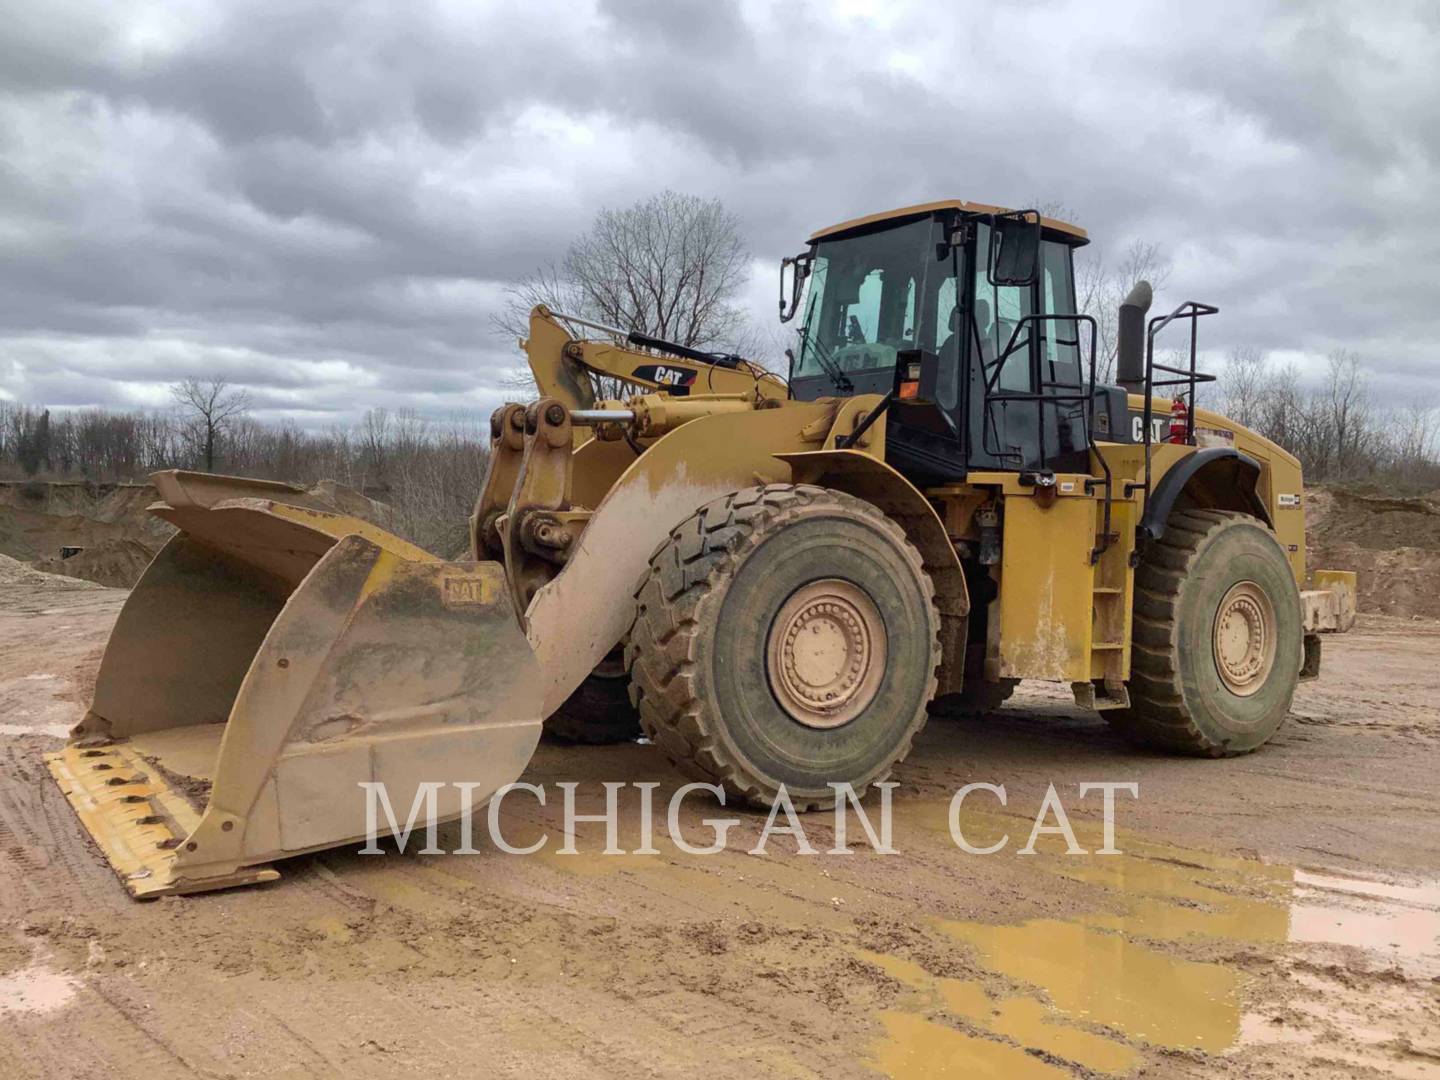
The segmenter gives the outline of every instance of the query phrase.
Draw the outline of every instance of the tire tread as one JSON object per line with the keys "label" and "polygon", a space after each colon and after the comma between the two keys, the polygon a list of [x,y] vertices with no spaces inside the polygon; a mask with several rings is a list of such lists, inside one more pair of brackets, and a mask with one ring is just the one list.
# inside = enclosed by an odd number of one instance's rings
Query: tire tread
{"label": "tire tread", "polygon": [[1136,745],[1203,757],[1229,757],[1247,752],[1232,749],[1206,735],[1195,722],[1185,704],[1179,653],[1180,587],[1213,537],[1241,522],[1264,528],[1263,524],[1250,515],[1233,511],[1189,509],[1172,513],[1162,537],[1135,571],[1135,596],[1132,629],[1131,676],[1128,685],[1131,707],[1105,713],[1112,727]]}
{"label": "tire tread", "polygon": [[[703,507],[674,530],[651,558],[649,570],[636,592],[637,612],[624,657],[631,672],[630,694],[645,733],[689,778],[715,783],[752,805],[769,806],[775,791],[727,745],[712,709],[697,694],[695,673],[700,660],[700,643],[708,607],[717,601],[745,556],[770,534],[803,511],[828,502],[843,518],[860,518],[884,534],[911,565],[931,607],[935,608],[935,590],[919,554],[898,524],[873,505],[844,493],[810,485],[772,484],[743,489]],[[927,717],[922,706],[907,727],[890,760],[866,784],[882,782],[908,754]],[[940,653],[937,613],[925,701],[934,697]],[[791,796],[797,811],[833,805],[833,799]]]}

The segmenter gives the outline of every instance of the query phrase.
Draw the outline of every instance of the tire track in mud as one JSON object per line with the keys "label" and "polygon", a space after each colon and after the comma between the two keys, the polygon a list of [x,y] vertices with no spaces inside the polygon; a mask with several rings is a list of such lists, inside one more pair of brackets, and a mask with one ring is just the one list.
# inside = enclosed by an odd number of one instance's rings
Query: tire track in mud
{"label": "tire track in mud", "polygon": [[[403,972],[409,994],[417,983],[430,988],[438,977],[462,999],[493,992],[482,987],[496,969],[511,1012],[518,1001],[537,995],[548,1016],[548,1039],[571,1047],[560,1063],[573,1070],[576,1052],[592,1070],[632,1075],[657,1058],[656,1047],[681,1035],[682,1042],[732,1046],[716,1056],[735,1073],[765,1073],[778,1057],[790,1060],[791,1071],[803,1071],[795,1058],[795,1021],[756,1014],[754,989],[713,994],[677,985],[675,962],[642,958],[657,937],[664,939],[675,931],[636,925],[598,942],[599,955],[586,955],[597,925],[612,929],[615,921],[548,905],[524,903],[487,891],[482,881],[471,881],[424,861],[392,856],[365,868],[364,879],[353,885],[372,901],[376,913],[369,931],[376,938],[396,939],[415,951],[415,964]],[[618,999],[603,972],[638,961],[654,978]],[[345,872],[359,873],[355,858],[333,856],[314,867],[322,881],[335,876],[328,863],[341,861],[341,875],[328,883],[349,893],[350,884],[339,885]],[[550,998],[558,993],[584,1000],[577,1013],[555,1008]],[[656,1027],[643,1038],[635,1034],[637,1014]],[[462,1039],[454,1048],[463,1061],[476,1047]],[[483,948],[477,954],[454,936],[459,933]],[[688,1054],[672,1063],[677,1070],[693,1060]],[[506,956],[517,974],[506,978]],[[728,1032],[738,1033],[734,1040],[719,1038]],[[675,897],[658,897],[667,907]]]}
{"label": "tire track in mud", "polygon": [[50,776],[36,776],[36,769],[44,770],[33,755],[12,741],[6,741],[3,746],[3,762],[0,773],[12,781],[0,786],[0,847],[19,873],[5,875],[0,884],[0,895],[6,895],[5,914],[19,914],[22,908],[61,907],[69,891],[63,875],[56,872],[54,865],[58,855],[54,841],[54,828],[44,808],[46,796],[43,784]]}
{"label": "tire track in mud", "polygon": [[0,1018],[0,1031],[9,1030],[0,1047],[9,1044],[12,1059],[4,1074],[10,1079],[65,1080],[84,1077],[143,1077],[152,1080],[182,1080],[195,1077],[220,1077],[219,1073],[179,1053],[170,1042],[154,1031],[155,1019],[145,1017],[146,1006],[127,1000],[122,990],[104,987],[102,978],[86,978],[76,998],[62,1012],[43,1017]]}
{"label": "tire track in mud", "polygon": [[1393,808],[1407,812],[1426,812],[1435,806],[1435,794],[1433,789],[1395,787],[1348,779],[1341,773],[1324,773],[1316,771],[1305,773],[1282,770],[1263,766],[1231,765],[1233,772],[1265,780],[1286,780],[1307,787],[1314,787],[1330,794],[1333,802],[1333,790],[1340,789],[1366,795],[1385,795],[1400,799],[1412,800],[1418,805]]}
{"label": "tire track in mud", "polygon": [[62,793],[47,775],[40,788],[39,807],[44,823],[48,849],[54,853],[54,863],[63,870],[67,879],[57,884],[72,894],[76,885],[83,885],[83,891],[112,912],[124,909],[133,902],[104,857],[87,833]]}
{"label": "tire track in mud", "polygon": [[[182,1054],[173,1044],[154,1029],[159,1027],[148,1005],[128,1000],[123,991],[106,989],[103,978],[91,982],[87,990],[109,1007],[109,1024],[101,1020],[99,1038],[92,1041],[104,1047],[104,1054],[113,1070],[123,1061],[126,1071],[137,1076],[160,1077],[221,1076],[218,1072],[202,1065]],[[87,1016],[84,1026],[94,1022]]]}
{"label": "tire track in mud", "polygon": [[281,864],[281,882],[290,882],[320,900],[328,906],[335,905],[368,918],[374,914],[376,907],[376,899],[343,883],[337,875],[316,854],[305,858],[303,864],[298,866]]}

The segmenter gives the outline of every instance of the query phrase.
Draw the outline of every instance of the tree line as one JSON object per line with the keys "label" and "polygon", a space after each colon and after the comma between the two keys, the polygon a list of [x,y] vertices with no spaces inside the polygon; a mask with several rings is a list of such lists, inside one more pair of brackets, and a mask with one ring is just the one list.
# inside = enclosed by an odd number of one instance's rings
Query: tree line
{"label": "tree line", "polygon": [[1440,412],[1424,396],[1413,396],[1384,408],[1372,395],[1369,376],[1357,352],[1341,349],[1329,353],[1321,379],[1306,381],[1295,364],[1276,365],[1259,349],[1241,347],[1232,349],[1219,369],[1218,396],[1199,401],[1217,408],[1232,419],[1279,444],[1300,460],[1307,481],[1372,481],[1397,492],[1424,493],[1440,487]]}
{"label": "tree line", "polygon": [[194,469],[308,485],[331,479],[390,505],[386,525],[429,551],[449,557],[467,548],[469,517],[489,453],[488,418],[457,416],[446,419],[426,418],[408,410],[371,409],[358,423],[309,432],[290,422],[262,423],[247,415],[244,399],[220,382],[177,386],[177,405],[171,409],[124,411],[89,409],[62,412],[0,401],[0,478],[126,482],[143,480],[150,472],[171,468]]}
{"label": "tree line", "polygon": [[[465,546],[465,525],[488,455],[488,421],[474,414],[436,420],[405,410],[371,409],[358,423],[309,432],[291,422],[261,423],[250,416],[244,396],[218,382],[177,384],[173,409],[126,411],[90,409],[61,412],[0,401],[0,477],[132,481],[163,468],[201,469],[310,485],[330,478],[393,505],[398,530],[431,550],[450,555]],[[1256,348],[1235,348],[1224,359],[1215,388],[1202,387],[1200,403],[1273,440],[1299,458],[1309,481],[1372,481],[1398,491],[1423,492],[1440,488],[1440,412],[1418,397],[1385,409],[1372,396],[1369,378],[1357,354],[1342,349],[1329,355],[1322,379],[1306,381],[1294,364],[1277,365]]]}

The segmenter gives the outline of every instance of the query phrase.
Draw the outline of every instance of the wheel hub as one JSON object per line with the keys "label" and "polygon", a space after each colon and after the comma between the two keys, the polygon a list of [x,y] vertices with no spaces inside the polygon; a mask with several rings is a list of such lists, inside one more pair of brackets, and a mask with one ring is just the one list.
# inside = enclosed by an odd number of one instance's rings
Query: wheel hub
{"label": "wheel hub", "polygon": [[873,700],[884,672],[887,650],[883,621],[872,599],[858,586],[841,579],[825,579],[804,585],[784,603],[772,624],[767,644],[767,676],[777,700],[791,717],[807,726],[824,729],[840,726],[857,716]]}
{"label": "wheel hub", "polygon": [[1228,688],[1238,696],[1250,696],[1261,687],[1270,673],[1276,654],[1276,622],[1273,606],[1265,592],[1255,582],[1241,581],[1230,588],[1218,607],[1213,632],[1213,650],[1218,673]]}

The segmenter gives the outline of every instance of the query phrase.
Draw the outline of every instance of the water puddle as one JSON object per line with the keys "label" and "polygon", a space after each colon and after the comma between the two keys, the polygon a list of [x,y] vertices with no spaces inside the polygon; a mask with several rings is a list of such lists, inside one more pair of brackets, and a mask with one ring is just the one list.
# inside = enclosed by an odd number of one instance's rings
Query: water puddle
{"label": "water puddle", "polygon": [[[1124,1075],[1140,1062],[1137,1050],[1069,1023],[1057,1010],[1037,998],[1018,995],[991,995],[979,981],[932,976],[911,960],[863,951],[860,955],[907,987],[911,1011],[891,1010],[880,1016],[891,1038],[901,1034],[909,1041],[893,1047],[888,1062],[883,1055],[876,1061],[893,1076],[988,1075],[982,1068],[995,1066],[994,1075],[1069,1076],[1026,1052],[1026,1047],[1059,1057],[1101,1074]],[[915,1010],[933,1011],[938,1008],[970,1027],[1001,1038],[975,1037],[941,1023],[919,1018]]]}
{"label": "water puddle", "polygon": [[0,722],[0,736],[12,736],[41,735],[63,739],[67,739],[72,725],[66,724],[44,724],[26,725],[4,722]]}
{"label": "water puddle", "polygon": [[1401,885],[1301,870],[1294,872],[1297,902],[1290,909],[1289,940],[1295,942],[1352,946],[1372,952],[1408,976],[1422,978],[1440,977],[1440,883]]}
{"label": "water puddle", "polygon": [[1037,920],[1016,926],[941,922],[942,931],[976,948],[982,963],[988,968],[1024,984],[1040,987],[1059,1012],[1073,1019],[1098,1023],[1139,1041],[1166,1048],[1217,1051],[1231,1047],[1239,1026],[1238,973],[1221,965],[1183,960],[1139,944],[1122,935],[1060,920]]}
{"label": "water puddle", "polygon": [[[1280,866],[1122,837],[1120,856],[1064,856],[1062,843],[1040,844],[1034,868],[1103,889],[1097,909],[1070,919],[1036,919],[1013,925],[935,919],[935,931],[959,943],[995,979],[990,990],[979,982],[935,977],[908,960],[866,955],[908,989],[899,1007],[879,1015],[886,1033],[872,1054],[876,1066],[891,1076],[1073,1076],[1072,1068],[1107,1075],[1127,1075],[1139,1065],[1143,1048],[1222,1055],[1247,1046],[1324,1043],[1316,1052],[1393,1075],[1440,1073],[1440,1046],[1434,1064],[1414,1061],[1416,1040],[1426,1043],[1424,1008],[1404,985],[1406,977],[1425,987],[1440,973],[1440,882],[1409,885]],[[1245,971],[1237,964],[1215,961],[1216,944],[1242,952],[1262,946],[1303,954],[1318,947],[1317,962],[1341,972],[1341,980],[1286,970],[1282,1001],[1247,1008]],[[1025,832],[1026,824],[1002,815],[967,814],[966,834],[976,846]],[[1380,975],[1410,1004],[1381,1003],[1368,985],[1340,1003],[1338,986]],[[904,817],[933,831],[943,819],[932,807],[912,806]],[[1083,847],[1099,848],[1098,831],[1076,823]],[[1007,996],[992,990],[999,983],[1023,989]]]}
{"label": "water puddle", "polygon": [[880,1018],[887,1036],[884,1046],[874,1059],[874,1064],[889,1077],[943,1078],[995,1078],[999,1080],[1068,1080],[1074,1074],[1049,1064],[1013,1046],[965,1034],[953,1028],[902,1012],[886,1012]]}
{"label": "water puddle", "polygon": [[0,977],[0,1014],[12,1017],[42,1015],[56,1011],[66,1006],[80,989],[80,981],[73,976],[50,967],[43,956],[38,953],[25,968]]}

